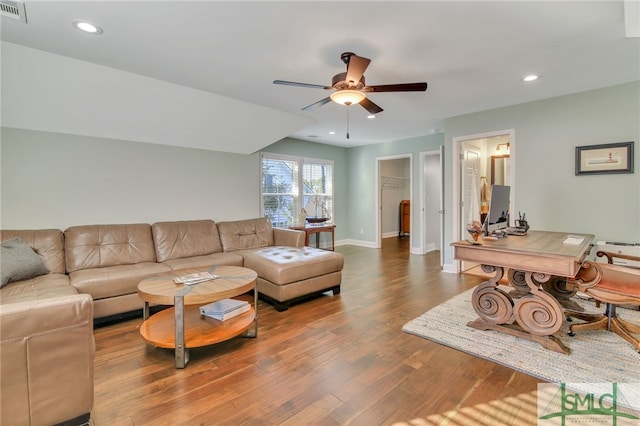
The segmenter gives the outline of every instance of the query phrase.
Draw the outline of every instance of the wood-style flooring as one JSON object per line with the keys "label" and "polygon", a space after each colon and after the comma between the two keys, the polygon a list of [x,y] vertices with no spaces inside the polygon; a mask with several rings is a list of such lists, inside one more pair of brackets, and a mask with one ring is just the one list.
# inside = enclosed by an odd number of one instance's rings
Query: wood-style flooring
{"label": "wood-style flooring", "polygon": [[209,347],[192,349],[187,367],[181,370],[175,368],[173,351],[149,346],[139,335],[140,318],[96,328],[95,399],[91,425],[369,425],[536,425],[536,379],[502,366],[402,332],[402,326],[425,311],[480,282],[478,276],[449,274],[441,271],[438,251],[422,256],[409,255],[408,239],[387,238],[381,250],[346,245],[335,249],[345,256],[341,295],[334,296],[329,293],[279,312],[262,300],[258,305],[259,329],[257,339],[240,337]]}

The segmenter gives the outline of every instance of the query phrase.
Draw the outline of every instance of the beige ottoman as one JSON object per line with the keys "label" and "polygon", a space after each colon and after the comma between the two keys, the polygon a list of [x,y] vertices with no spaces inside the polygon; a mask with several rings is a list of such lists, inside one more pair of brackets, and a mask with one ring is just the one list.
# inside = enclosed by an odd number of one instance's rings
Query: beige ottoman
{"label": "beige ottoman", "polygon": [[311,296],[331,290],[335,296],[340,293],[341,273],[345,261],[341,254],[330,251],[307,247],[300,248],[280,246],[271,246],[256,249],[242,250],[240,254],[244,257],[244,267],[254,270],[258,273],[257,286],[260,297],[272,303],[278,311],[286,311],[290,304]]}

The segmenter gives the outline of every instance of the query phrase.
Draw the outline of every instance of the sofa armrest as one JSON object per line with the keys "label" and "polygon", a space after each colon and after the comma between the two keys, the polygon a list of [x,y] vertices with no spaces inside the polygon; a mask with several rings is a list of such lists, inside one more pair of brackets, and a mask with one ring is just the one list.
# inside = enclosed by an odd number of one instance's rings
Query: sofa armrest
{"label": "sofa armrest", "polygon": [[305,233],[302,231],[290,229],[282,228],[273,228],[274,242],[274,246],[290,246],[299,248],[304,247],[305,239]]}
{"label": "sofa armrest", "polygon": [[93,403],[94,391],[93,373],[94,365],[95,343],[93,333],[93,304],[91,296],[84,294],[74,295],[0,305],[0,390],[0,424],[56,424],[90,413]]}

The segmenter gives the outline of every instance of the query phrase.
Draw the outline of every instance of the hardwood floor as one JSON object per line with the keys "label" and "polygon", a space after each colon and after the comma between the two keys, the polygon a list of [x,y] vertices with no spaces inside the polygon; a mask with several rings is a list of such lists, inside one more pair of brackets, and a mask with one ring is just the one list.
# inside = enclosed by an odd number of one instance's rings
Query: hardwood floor
{"label": "hardwood floor", "polygon": [[382,250],[350,246],[335,248],[346,257],[341,294],[333,297],[330,293],[279,312],[265,302],[258,303],[259,331],[256,339],[240,337],[213,346],[191,350],[189,365],[183,370],[175,369],[173,351],[148,346],[139,335],[140,318],[96,328],[95,397],[91,425],[306,425],[404,425],[536,424],[535,391],[538,380],[510,369],[403,332],[401,326],[432,307],[477,284],[481,277],[443,273],[440,269],[438,251],[422,256],[408,255],[408,239],[389,238],[384,240]]}

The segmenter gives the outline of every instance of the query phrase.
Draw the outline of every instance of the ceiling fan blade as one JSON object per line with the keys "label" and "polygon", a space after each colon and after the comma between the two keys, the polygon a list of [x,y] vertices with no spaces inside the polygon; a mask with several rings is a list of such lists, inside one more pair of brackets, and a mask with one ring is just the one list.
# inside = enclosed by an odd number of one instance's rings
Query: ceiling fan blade
{"label": "ceiling fan blade", "polygon": [[367,58],[357,56],[354,54],[349,57],[349,61],[347,65],[346,83],[352,86],[357,85],[360,81],[366,69],[371,61]]}
{"label": "ceiling fan blade", "polygon": [[331,101],[330,97],[326,97],[326,98],[307,106],[301,109],[304,111],[312,111],[330,102],[332,102]]}
{"label": "ceiling fan blade", "polygon": [[328,89],[332,89],[332,87],[329,87],[321,85],[312,84],[295,82],[279,80],[274,80],[272,84],[285,85],[301,87],[310,88]]}
{"label": "ceiling fan blade", "polygon": [[419,82],[417,83],[391,84],[387,85],[383,85],[367,86],[362,89],[363,92],[398,92],[421,91],[427,91],[427,82]]}
{"label": "ceiling fan blade", "polygon": [[367,98],[364,98],[360,103],[361,106],[365,108],[368,112],[372,114],[376,114],[382,112],[383,110],[382,108]]}

